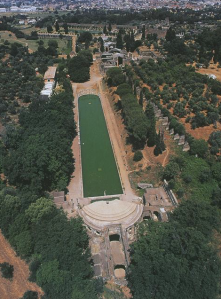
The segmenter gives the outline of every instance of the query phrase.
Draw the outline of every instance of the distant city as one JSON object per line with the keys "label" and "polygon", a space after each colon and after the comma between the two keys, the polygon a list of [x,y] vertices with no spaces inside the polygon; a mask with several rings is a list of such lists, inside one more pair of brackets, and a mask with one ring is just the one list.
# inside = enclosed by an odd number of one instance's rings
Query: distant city
{"label": "distant city", "polygon": [[19,12],[24,13],[28,12],[49,11],[59,10],[66,11],[71,11],[77,9],[83,10],[88,9],[106,9],[110,10],[139,11],[151,9],[158,9],[164,7],[168,9],[191,9],[197,11],[209,7],[213,7],[217,8],[221,6],[221,1],[214,0],[196,1],[189,1],[183,0],[179,1],[159,0],[125,0],[121,1],[115,0],[76,0],[72,1],[68,1],[64,2],[56,1],[50,1],[46,2],[38,1],[19,2],[3,1],[0,2],[0,13],[14,12],[18,13]]}

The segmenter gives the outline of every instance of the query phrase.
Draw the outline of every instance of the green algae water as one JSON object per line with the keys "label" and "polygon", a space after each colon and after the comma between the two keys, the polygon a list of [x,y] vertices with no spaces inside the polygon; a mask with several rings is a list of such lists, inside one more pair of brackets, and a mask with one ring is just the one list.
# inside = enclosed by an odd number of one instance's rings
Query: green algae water
{"label": "green algae water", "polygon": [[99,97],[95,95],[83,95],[78,100],[80,133],[81,147],[81,157],[83,181],[83,189],[84,197],[88,197],[119,194],[122,194],[122,189],[120,180],[109,137],[101,104]]}

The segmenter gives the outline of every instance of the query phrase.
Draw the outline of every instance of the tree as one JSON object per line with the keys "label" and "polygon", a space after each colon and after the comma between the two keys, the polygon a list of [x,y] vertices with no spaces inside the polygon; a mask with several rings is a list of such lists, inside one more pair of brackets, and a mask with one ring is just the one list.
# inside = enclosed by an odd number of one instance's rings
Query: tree
{"label": "tree", "polygon": [[53,29],[51,25],[48,25],[47,27],[47,31],[48,33],[52,33],[53,31]]}
{"label": "tree", "polygon": [[99,36],[100,47],[100,51],[103,52],[104,52],[104,42],[102,38],[100,37]]}
{"label": "tree", "polygon": [[68,26],[66,22],[65,22],[63,26],[65,33],[66,34],[68,34]]}
{"label": "tree", "polygon": [[58,32],[60,28],[59,25],[58,21],[56,21],[55,24],[55,28],[56,32]]}
{"label": "tree", "polygon": [[92,54],[89,50],[79,51],[78,55],[69,60],[68,65],[68,71],[70,75],[71,80],[75,82],[86,82],[90,77],[90,66],[93,60],[93,58]]}
{"label": "tree", "polygon": [[170,27],[167,31],[165,38],[166,38],[166,41],[170,42],[174,40],[175,38],[176,40],[176,34],[172,27]]}
{"label": "tree", "polygon": [[114,68],[111,68],[107,71],[108,83],[110,86],[117,86],[123,83],[125,79],[124,80],[124,76],[121,69],[117,67],[112,67]]}
{"label": "tree", "polygon": [[171,214],[167,223],[148,221],[148,223],[143,223],[139,226],[137,239],[131,247],[131,263],[128,270],[128,277],[129,287],[132,293],[134,299],[148,298],[153,299],[173,299],[177,298],[186,299],[199,299],[203,298],[216,299],[219,291],[219,281],[221,273],[220,268],[221,263],[215,243],[212,236],[214,229],[219,230],[220,222],[217,210],[208,203],[197,200],[189,200],[184,202]]}
{"label": "tree", "polygon": [[208,145],[206,141],[202,139],[197,140],[195,139],[192,143],[191,141],[190,148],[190,154],[193,155],[197,155],[202,158],[204,158],[206,155],[208,151]]}
{"label": "tree", "polygon": [[141,88],[139,100],[139,104],[143,107],[143,92]]}
{"label": "tree", "polygon": [[50,40],[49,39],[48,44],[49,47],[57,49],[58,47],[58,42],[55,40]]}
{"label": "tree", "polygon": [[33,251],[33,244],[32,237],[29,231],[28,230],[20,233],[19,235],[15,236],[14,241],[16,248],[16,249],[20,256],[25,257],[26,257],[30,256]]}
{"label": "tree", "polygon": [[143,25],[142,28],[142,39],[145,39],[145,34],[146,28],[145,30],[145,25]]}
{"label": "tree", "polygon": [[209,137],[208,142],[211,146],[211,150],[210,148],[211,153],[216,154],[218,154],[220,150],[221,146],[221,132],[219,131],[214,131],[216,132],[212,132]]}
{"label": "tree", "polygon": [[38,293],[34,291],[26,291],[21,299],[38,299]]}
{"label": "tree", "polygon": [[39,198],[35,203],[32,203],[26,211],[26,214],[29,218],[32,223],[36,223],[40,221],[42,218],[43,217],[47,217],[54,212],[55,206],[51,199],[45,198],[41,197],[43,198]]}
{"label": "tree", "polygon": [[179,165],[176,162],[172,161],[169,164],[168,163],[164,169],[163,176],[166,180],[170,180],[176,177],[180,171]]}
{"label": "tree", "polygon": [[90,42],[92,41],[92,34],[90,32],[86,31],[85,31],[81,33],[78,39],[78,42],[82,43],[87,41]]}
{"label": "tree", "polygon": [[112,31],[112,27],[110,22],[109,21],[108,27],[108,31],[111,32]]}
{"label": "tree", "polygon": [[68,272],[63,270],[59,270],[59,263],[57,260],[53,260],[42,264],[39,269],[37,273],[37,284],[41,286],[44,290],[44,291],[48,298],[52,298],[55,296],[58,298],[62,298],[63,295],[65,299],[65,296],[70,293],[70,280],[68,284]]}
{"label": "tree", "polygon": [[120,32],[118,32],[117,37],[116,43],[116,47],[119,49],[122,49],[123,47],[123,43],[122,36]]}
{"label": "tree", "polygon": [[142,160],[143,156],[142,152],[140,151],[136,151],[133,158],[134,161],[137,162],[141,160]]}
{"label": "tree", "polygon": [[154,155],[158,156],[159,154],[163,154],[162,153],[165,149],[165,145],[163,139],[163,135],[159,130],[159,132],[156,136],[156,145],[154,149]]}
{"label": "tree", "polygon": [[145,114],[147,118],[148,122],[147,136],[148,138],[147,145],[151,147],[155,145],[157,140],[156,128],[156,124],[155,115],[153,107],[150,102],[149,102],[146,107]]}
{"label": "tree", "polygon": [[3,277],[7,279],[12,279],[13,277],[14,269],[13,265],[8,264],[10,263],[5,262],[4,263],[0,263],[1,272],[2,276]]}
{"label": "tree", "polygon": [[209,203],[204,201],[201,201],[197,199],[193,199],[191,200],[183,201],[179,206],[179,208],[174,210],[174,211],[170,216],[170,220],[177,222],[183,227],[188,227],[199,231],[207,238],[212,237],[212,233],[214,229],[220,228],[220,219],[218,210]]}
{"label": "tree", "polygon": [[103,33],[106,34],[107,32],[106,24],[103,29]]}

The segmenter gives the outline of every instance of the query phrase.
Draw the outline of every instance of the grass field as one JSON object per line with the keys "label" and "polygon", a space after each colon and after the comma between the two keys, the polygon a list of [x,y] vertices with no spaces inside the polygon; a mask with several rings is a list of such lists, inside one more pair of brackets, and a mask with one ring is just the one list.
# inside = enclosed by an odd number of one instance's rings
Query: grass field
{"label": "grass field", "polygon": [[[8,31],[1,31],[0,34],[0,44],[7,40],[11,43],[15,42],[20,43],[24,46],[28,46],[32,51],[36,51],[37,50],[39,45],[38,42],[40,40],[27,40],[23,38],[16,38],[16,36],[12,33]],[[53,40],[57,41],[58,45],[58,54],[68,54],[71,52],[72,48],[72,42],[68,40],[57,38],[59,39],[53,39],[47,38],[49,39],[43,39],[44,43],[44,45],[47,49],[48,45],[48,42]]]}
{"label": "grass field", "polygon": [[122,189],[110,141],[99,97],[94,95],[86,95],[79,98],[79,116],[80,126],[81,148],[83,183],[84,197],[100,196],[107,195],[122,194]]}

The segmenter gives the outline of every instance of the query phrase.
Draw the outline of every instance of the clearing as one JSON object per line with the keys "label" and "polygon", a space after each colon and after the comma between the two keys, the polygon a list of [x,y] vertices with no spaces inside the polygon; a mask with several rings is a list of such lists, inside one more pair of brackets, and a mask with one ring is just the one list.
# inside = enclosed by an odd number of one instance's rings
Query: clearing
{"label": "clearing", "polygon": [[[21,44],[24,46],[28,46],[31,53],[37,50],[39,45],[38,43],[40,39],[38,40],[27,40],[24,38],[20,38],[18,39],[15,35],[15,34],[9,31],[1,31],[0,34],[0,44],[4,43],[5,40],[8,40],[9,43],[13,43],[16,42]],[[48,41],[56,41],[58,44],[58,53],[67,54],[68,54],[71,52],[72,48],[72,44],[71,40],[61,39],[56,39],[47,38],[41,40],[44,41],[44,46],[47,47],[48,45]]]}

